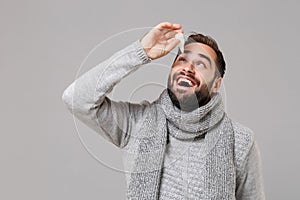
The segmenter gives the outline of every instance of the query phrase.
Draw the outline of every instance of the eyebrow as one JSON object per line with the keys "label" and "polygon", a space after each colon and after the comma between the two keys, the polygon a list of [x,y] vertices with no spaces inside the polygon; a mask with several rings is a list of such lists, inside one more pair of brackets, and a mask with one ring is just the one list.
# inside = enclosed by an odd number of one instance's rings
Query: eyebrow
{"label": "eyebrow", "polygon": [[[200,57],[206,59],[209,63],[211,67],[212,64],[211,59],[207,56],[203,54],[200,53],[196,54],[200,56]],[[192,52],[188,50],[184,50],[184,53],[188,54]]]}

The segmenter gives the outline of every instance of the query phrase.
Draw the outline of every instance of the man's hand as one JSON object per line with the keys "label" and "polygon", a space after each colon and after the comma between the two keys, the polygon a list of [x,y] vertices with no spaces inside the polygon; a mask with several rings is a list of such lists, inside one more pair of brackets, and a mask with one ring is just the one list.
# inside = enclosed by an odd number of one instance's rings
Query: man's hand
{"label": "man's hand", "polygon": [[169,53],[180,41],[179,39],[174,38],[174,36],[178,33],[184,33],[180,24],[173,24],[169,22],[164,22],[159,24],[155,27],[142,38],[141,43],[148,57],[152,59],[156,59],[161,57]]}

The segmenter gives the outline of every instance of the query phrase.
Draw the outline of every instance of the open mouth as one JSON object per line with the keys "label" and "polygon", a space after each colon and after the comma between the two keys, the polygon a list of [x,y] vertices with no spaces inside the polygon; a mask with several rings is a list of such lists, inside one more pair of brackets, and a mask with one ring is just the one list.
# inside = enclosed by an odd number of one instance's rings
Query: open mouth
{"label": "open mouth", "polygon": [[196,82],[189,77],[185,76],[179,76],[177,80],[177,84],[180,86],[187,87],[192,87],[196,85]]}

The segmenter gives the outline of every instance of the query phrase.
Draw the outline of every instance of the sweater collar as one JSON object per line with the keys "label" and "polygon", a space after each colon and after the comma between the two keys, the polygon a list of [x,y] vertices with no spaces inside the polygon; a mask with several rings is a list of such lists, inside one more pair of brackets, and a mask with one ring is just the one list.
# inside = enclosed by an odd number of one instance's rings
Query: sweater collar
{"label": "sweater collar", "polygon": [[161,106],[164,112],[169,125],[169,129],[178,129],[182,131],[170,131],[176,135],[172,135],[179,139],[192,139],[205,133],[217,124],[223,118],[225,113],[224,111],[224,107],[221,95],[218,93],[212,96],[211,100],[206,104],[190,112],[183,111],[178,108],[173,104],[171,99],[166,88],[160,96],[158,102]]}

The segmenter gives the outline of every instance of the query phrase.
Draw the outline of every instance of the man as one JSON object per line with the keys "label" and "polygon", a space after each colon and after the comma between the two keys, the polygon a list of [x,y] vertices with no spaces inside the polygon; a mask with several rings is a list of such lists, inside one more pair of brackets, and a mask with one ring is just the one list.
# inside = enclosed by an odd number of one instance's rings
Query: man
{"label": "man", "polygon": [[177,33],[183,33],[181,25],[165,22],[159,24],[148,33],[139,41],[135,42],[84,74],[68,87],[63,94],[63,100],[71,111],[76,117],[124,151],[125,167],[127,178],[127,199],[134,199],[231,199],[264,199],[259,153],[258,148],[251,130],[231,120],[224,111],[224,107],[221,96],[218,92],[225,72],[225,62],[216,42],[210,37],[199,34],[193,34],[186,40],[183,53],[179,51],[171,68],[167,87],[156,101],[149,103],[135,104],[127,102],[116,102],[111,100],[106,96],[120,80],[141,66],[167,54],[178,45],[180,41],[174,37]]}

